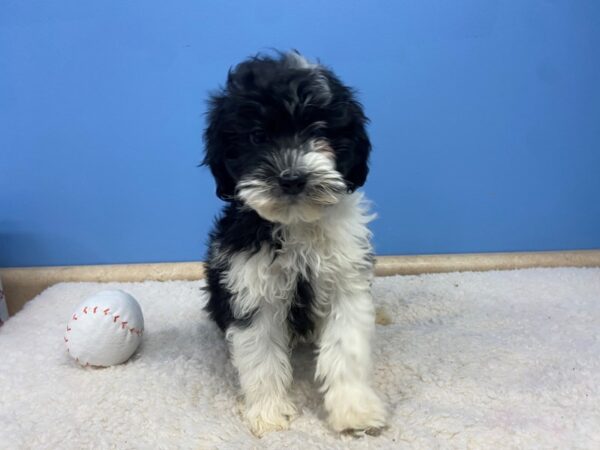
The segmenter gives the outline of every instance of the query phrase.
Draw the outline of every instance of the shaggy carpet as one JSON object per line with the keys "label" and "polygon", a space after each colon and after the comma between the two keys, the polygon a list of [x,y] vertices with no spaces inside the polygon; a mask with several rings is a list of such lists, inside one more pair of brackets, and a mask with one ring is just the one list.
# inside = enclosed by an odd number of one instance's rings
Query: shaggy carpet
{"label": "shaggy carpet", "polygon": [[[292,395],[301,413],[288,431],[272,433],[259,440],[250,434],[240,415],[236,373],[228,360],[227,349],[220,334],[203,311],[202,282],[88,283],[66,283],[50,287],[0,328],[0,448],[12,449],[25,448],[149,448],[305,448],[600,448],[600,269],[533,269],[516,271],[402,276],[377,279],[372,289],[380,314],[374,344],[374,382],[390,407],[389,427],[379,436],[352,437],[333,433],[325,426],[320,396],[312,379],[313,366],[312,348],[300,347],[293,356],[295,376]],[[143,308],[146,326],[142,347],[127,364],[103,369],[81,368],[66,353],[62,335],[72,309],[87,296],[106,288],[122,288],[136,297]]]}

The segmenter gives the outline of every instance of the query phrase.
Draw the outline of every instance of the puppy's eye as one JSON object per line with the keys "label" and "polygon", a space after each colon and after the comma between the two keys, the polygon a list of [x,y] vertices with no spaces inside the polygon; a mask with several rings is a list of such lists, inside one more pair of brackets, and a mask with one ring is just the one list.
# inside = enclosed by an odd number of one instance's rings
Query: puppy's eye
{"label": "puppy's eye", "polygon": [[265,132],[261,130],[254,130],[249,134],[249,138],[250,142],[254,145],[258,145],[263,144],[267,141],[267,136]]}

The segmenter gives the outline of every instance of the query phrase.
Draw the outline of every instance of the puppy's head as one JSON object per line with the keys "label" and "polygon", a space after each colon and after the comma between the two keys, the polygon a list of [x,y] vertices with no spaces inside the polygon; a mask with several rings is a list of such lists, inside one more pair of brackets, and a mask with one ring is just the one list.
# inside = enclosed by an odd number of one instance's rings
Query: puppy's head
{"label": "puppy's head", "polygon": [[300,221],[307,222],[318,220],[325,208],[338,202],[342,196],[363,185],[368,174],[368,158],[371,147],[365,128],[366,118],[351,89],[342,84],[331,71],[320,65],[310,63],[296,52],[274,56],[258,56],[241,63],[229,72],[226,86],[211,98],[205,137],[206,147],[204,163],[209,166],[216,181],[218,197],[227,201],[238,200],[268,221],[287,224]]}

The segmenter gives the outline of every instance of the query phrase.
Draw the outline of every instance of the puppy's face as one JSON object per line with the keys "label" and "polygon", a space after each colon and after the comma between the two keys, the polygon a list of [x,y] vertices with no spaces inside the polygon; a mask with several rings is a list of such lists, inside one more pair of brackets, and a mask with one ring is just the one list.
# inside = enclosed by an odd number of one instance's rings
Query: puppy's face
{"label": "puppy's face", "polygon": [[273,58],[259,57],[243,62],[230,72],[226,87],[211,99],[208,124],[205,134],[206,152],[204,163],[209,165],[217,184],[217,195],[227,201],[238,200],[267,220],[278,223],[309,222],[318,220],[325,208],[338,202],[342,196],[364,184],[367,175],[370,144],[365,128],[366,118],[359,103],[355,100],[352,91],[341,83],[333,73],[322,66],[311,64],[298,54],[292,53]]}

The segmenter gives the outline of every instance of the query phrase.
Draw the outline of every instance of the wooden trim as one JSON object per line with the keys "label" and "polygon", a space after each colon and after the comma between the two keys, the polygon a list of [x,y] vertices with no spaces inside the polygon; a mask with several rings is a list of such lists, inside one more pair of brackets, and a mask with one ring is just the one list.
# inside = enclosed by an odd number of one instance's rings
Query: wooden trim
{"label": "wooden trim", "polygon": [[499,270],[507,270],[538,267],[600,267],[600,249],[596,250],[589,250],[534,252],[486,253],[431,255],[397,256],[386,256],[377,258],[376,276],[407,275],[415,275],[429,273]]}
{"label": "wooden trim", "polygon": [[[204,277],[203,263],[199,262],[80,266],[13,268],[0,269],[0,277],[3,283],[10,314],[14,314],[22,308],[25,303],[53,284],[64,282],[137,282],[147,280],[163,281],[172,280],[196,280]],[[378,256],[375,271],[377,276],[403,275],[462,271],[504,270],[537,267],[600,267],[600,250],[591,250],[546,252],[501,253],[398,256]]]}
{"label": "wooden trim", "polygon": [[199,262],[139,264],[107,265],[71,266],[43,267],[15,268],[0,269],[0,278],[3,284],[10,316],[14,314],[22,308],[24,304],[48,287],[61,282],[138,282],[148,280],[164,281],[169,280],[191,280],[203,278],[204,274],[203,264]]}

